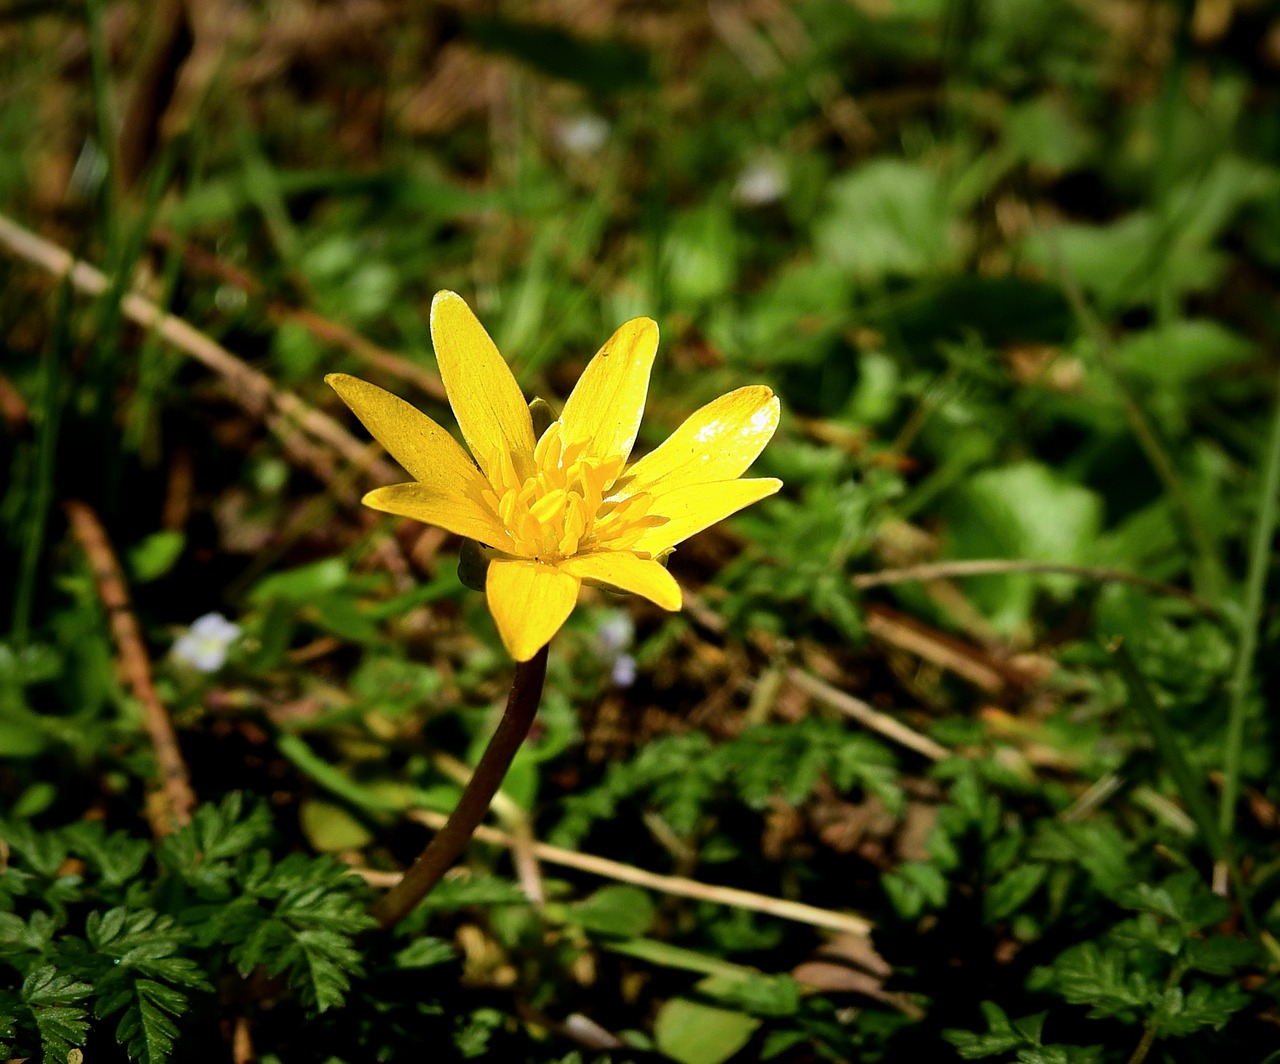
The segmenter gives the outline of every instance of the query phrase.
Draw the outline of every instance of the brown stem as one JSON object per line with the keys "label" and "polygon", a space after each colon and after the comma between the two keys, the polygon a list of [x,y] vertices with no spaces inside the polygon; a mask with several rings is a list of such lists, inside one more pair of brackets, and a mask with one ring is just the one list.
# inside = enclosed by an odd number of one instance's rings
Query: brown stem
{"label": "brown stem", "polygon": [[460,856],[485,815],[532,723],[539,705],[545,677],[548,651],[545,645],[531,660],[518,663],[505,712],[459,801],[446,823],[417,858],[398,883],[371,908],[371,914],[384,930],[392,927],[408,914],[434,887]]}
{"label": "brown stem", "polygon": [[160,799],[150,817],[155,835],[163,836],[188,823],[196,800],[173,726],[153,682],[150,662],[137,620],[132,610],[124,576],[106,532],[94,511],[84,502],[69,499],[64,505],[72,530],[89,560],[98,591],[118,650],[121,674],[142,706],[145,726],[153,746],[161,784]]}

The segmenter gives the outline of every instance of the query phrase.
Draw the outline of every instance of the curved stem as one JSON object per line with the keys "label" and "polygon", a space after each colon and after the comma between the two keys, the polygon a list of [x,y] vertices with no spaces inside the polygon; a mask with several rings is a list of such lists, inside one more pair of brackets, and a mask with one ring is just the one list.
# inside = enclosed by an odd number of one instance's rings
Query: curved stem
{"label": "curved stem", "polygon": [[546,671],[548,649],[545,645],[531,660],[518,663],[505,712],[458,803],[445,824],[392,889],[371,907],[371,914],[384,930],[392,927],[411,911],[435,886],[460,856],[485,815],[532,723],[540,702]]}

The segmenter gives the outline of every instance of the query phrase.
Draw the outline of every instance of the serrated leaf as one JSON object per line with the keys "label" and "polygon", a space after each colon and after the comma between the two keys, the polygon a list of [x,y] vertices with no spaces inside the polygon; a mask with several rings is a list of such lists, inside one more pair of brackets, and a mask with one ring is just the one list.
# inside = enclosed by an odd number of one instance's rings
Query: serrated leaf
{"label": "serrated leaf", "polygon": [[191,935],[171,917],[147,909],[132,911],[120,906],[111,910],[90,912],[85,925],[86,940],[103,962],[95,979],[98,995],[94,1011],[101,1019],[121,1013],[115,1032],[117,1041],[125,1045],[130,1056],[144,1064],[161,1064],[168,1059],[179,1030],[173,1021],[188,1009],[188,997],[178,988],[212,990],[202,970],[189,958],[179,954]]}
{"label": "serrated leaf", "polygon": [[1013,868],[989,887],[983,899],[984,920],[989,923],[1006,919],[1021,909],[1024,904],[1040,887],[1047,875],[1047,867],[1032,861]]}
{"label": "serrated leaf", "polygon": [[944,1029],[941,1036],[954,1046],[958,1055],[965,1060],[980,1059],[1005,1053],[1023,1044],[1024,1040],[1017,1034],[1011,1031],[979,1033],[955,1029]]}
{"label": "serrated leaf", "polygon": [[882,884],[890,900],[901,917],[908,920],[917,918],[928,908],[938,908],[945,904],[949,888],[947,881],[935,865],[924,862],[906,862],[882,876]]}
{"label": "serrated leaf", "polygon": [[168,1061],[179,1032],[174,1020],[187,1010],[187,997],[180,992],[155,981],[143,978],[129,980],[130,988],[129,1001],[115,1032],[116,1040],[125,1046],[130,1057],[144,1064],[164,1064]]}
{"label": "serrated leaf", "polygon": [[406,969],[416,969],[432,967],[453,960],[457,954],[453,946],[445,940],[429,937],[423,937],[415,940],[409,945],[395,953],[392,959],[397,968]]}
{"label": "serrated leaf", "polygon": [[1210,890],[1192,869],[1164,879],[1159,885],[1139,883],[1130,891],[1124,892],[1119,901],[1128,908],[1152,913],[1172,921],[1188,934],[1227,920],[1231,912],[1231,904]]}
{"label": "serrated leaf", "polygon": [[298,932],[296,938],[298,950],[305,963],[308,985],[304,983],[301,993],[302,1003],[320,1012],[344,1003],[346,991],[350,989],[348,974],[362,974],[361,954],[352,947],[349,939],[332,932],[312,929]]}
{"label": "serrated leaf", "polygon": [[1104,948],[1091,940],[1067,950],[1056,959],[1052,967],[1054,983],[1064,999],[1071,1003],[1091,1006],[1090,1017],[1111,1017],[1131,1021],[1155,1003],[1162,992],[1141,972],[1127,972],[1122,951],[1112,948]]}
{"label": "serrated leaf", "polygon": [[206,804],[197,808],[190,823],[161,842],[159,852],[162,862],[194,887],[221,888],[230,872],[229,868],[224,864],[266,841],[272,831],[269,813],[264,805],[257,803],[245,814],[243,796],[238,792],[231,792],[217,805]]}
{"label": "serrated leaf", "polygon": [[973,1032],[960,1029],[946,1029],[942,1031],[942,1037],[956,1047],[957,1053],[964,1059],[979,1059],[1004,1053],[1029,1041],[1026,1035],[1014,1028],[1003,1009],[996,1002],[984,1001],[979,1005],[988,1026],[988,1032]]}
{"label": "serrated leaf", "polygon": [[46,1059],[65,1060],[72,1049],[85,1043],[89,1026],[87,1010],[76,1003],[93,993],[93,986],[79,981],[72,975],[61,973],[52,965],[43,965],[29,973],[23,983],[21,993],[22,1001],[27,1007],[38,1032]]}
{"label": "serrated leaf", "polygon": [[1233,985],[1217,987],[1201,982],[1185,993],[1181,987],[1168,987],[1157,1004],[1155,1015],[1161,1034],[1176,1037],[1186,1036],[1205,1027],[1220,1029],[1240,1010],[1250,1003],[1250,996]]}
{"label": "serrated leaf", "polygon": [[108,887],[120,887],[132,882],[138,875],[151,852],[151,846],[147,840],[131,838],[124,830],[108,833],[100,821],[80,821],[65,829],[64,836],[72,852],[85,859]]}
{"label": "serrated leaf", "polygon": [[149,909],[130,911],[121,906],[105,912],[95,911],[86,919],[86,938],[95,951],[113,959],[113,965],[117,970],[132,971],[177,985],[195,988],[209,988],[208,982],[192,960],[176,955],[191,936],[173,917],[159,914]]}
{"label": "serrated leaf", "polygon": [[332,858],[293,854],[273,865],[265,856],[257,855],[239,861],[237,868],[243,894],[257,899],[254,905],[241,904],[236,911],[235,934],[223,939],[231,945],[230,958],[243,975],[262,964],[272,975],[287,972],[305,1007],[321,1012],[342,1003],[350,986],[349,975],[362,974],[361,956],[352,943],[355,935],[375,925],[359,892],[362,888]]}
{"label": "serrated leaf", "polygon": [[1259,949],[1253,942],[1220,935],[1215,935],[1204,939],[1196,938],[1187,941],[1185,956],[1189,969],[1222,976],[1229,976],[1246,965],[1258,959]]}
{"label": "serrated leaf", "polygon": [[1016,1057],[1019,1064],[1093,1064],[1101,1059],[1104,1046],[1083,1046],[1051,1045],[1034,1047],[1019,1050]]}
{"label": "serrated leaf", "polygon": [[66,862],[68,853],[60,832],[36,832],[28,822],[7,822],[0,819],[0,837],[4,838],[10,852],[12,864],[20,868],[24,863],[30,870],[43,879],[54,880]]}

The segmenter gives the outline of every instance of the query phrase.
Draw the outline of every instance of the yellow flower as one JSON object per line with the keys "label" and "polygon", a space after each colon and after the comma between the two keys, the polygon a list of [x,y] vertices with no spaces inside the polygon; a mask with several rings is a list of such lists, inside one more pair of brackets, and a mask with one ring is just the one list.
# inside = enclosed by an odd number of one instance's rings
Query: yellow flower
{"label": "yellow flower", "polygon": [[491,548],[484,593],[504,644],[517,661],[527,661],[553,637],[572,611],[584,579],[640,594],[667,610],[678,610],[683,602],[679,586],[658,559],[683,540],[781,488],[777,478],[739,479],[774,433],[779,417],[779,402],[767,386],[748,386],[730,392],[693,413],[660,447],[631,465],[626,465],[638,431],[658,341],[657,324],[645,317],[624,323],[588,365],[556,421],[536,440],[529,406],[497,348],[464,301],[453,292],[439,292],[432,303],[431,332],[446,392],[474,462],[448,432],[415,408],[379,387],[346,374],[330,374],[326,380],[414,481],[371,490],[362,500],[370,507],[433,524]]}

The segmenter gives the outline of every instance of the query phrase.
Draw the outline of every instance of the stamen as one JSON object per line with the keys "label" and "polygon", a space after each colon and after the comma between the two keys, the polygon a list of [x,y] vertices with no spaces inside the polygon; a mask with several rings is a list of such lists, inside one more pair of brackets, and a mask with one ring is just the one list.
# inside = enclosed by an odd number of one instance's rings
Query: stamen
{"label": "stamen", "polygon": [[493,490],[484,492],[484,500],[496,513],[512,538],[512,552],[518,556],[553,562],[587,550],[626,549],[646,529],[666,522],[666,518],[646,515],[652,497],[640,494],[619,498],[615,492],[626,461],[618,456],[602,459],[587,455],[584,441],[565,445],[560,421],[552,423],[539,439],[534,452],[534,474],[522,482],[517,476],[511,456],[505,452],[495,457]]}

